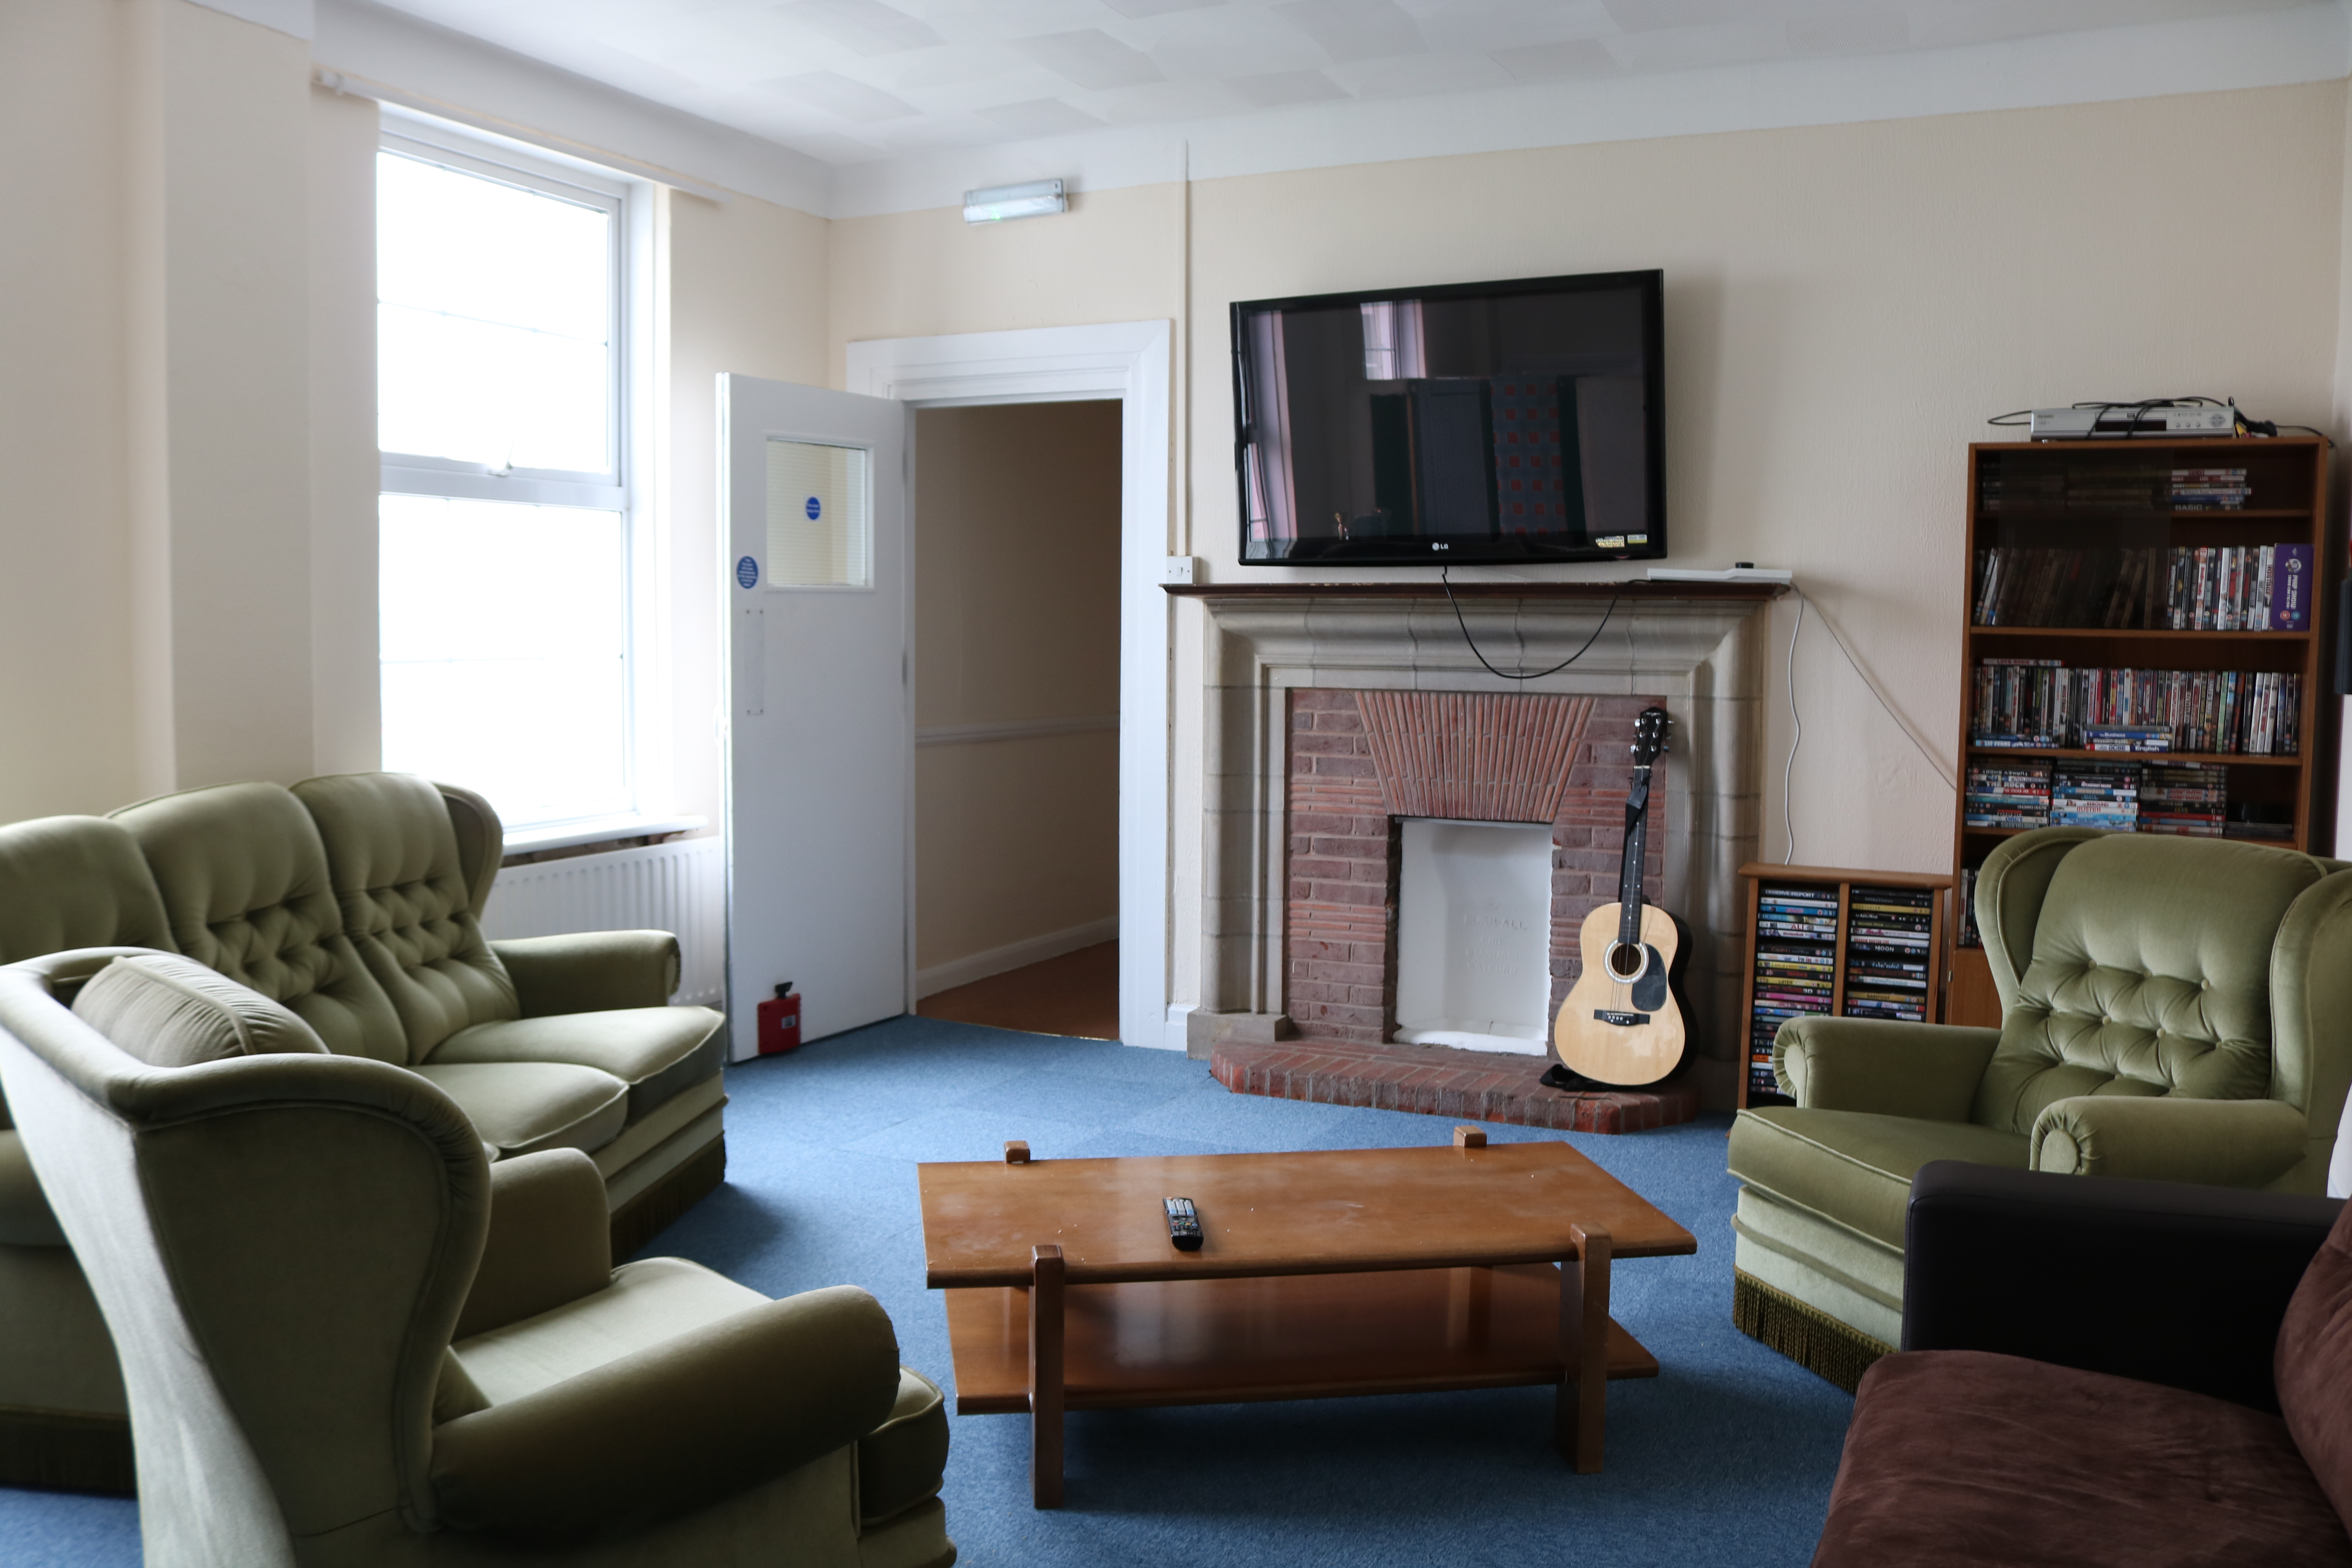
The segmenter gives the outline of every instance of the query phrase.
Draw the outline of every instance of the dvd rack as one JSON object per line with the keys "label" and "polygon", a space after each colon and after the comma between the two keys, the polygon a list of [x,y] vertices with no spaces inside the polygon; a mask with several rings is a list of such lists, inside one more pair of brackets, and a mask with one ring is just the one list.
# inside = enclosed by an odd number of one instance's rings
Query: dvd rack
{"label": "dvd rack", "polygon": [[1814,1016],[1931,1023],[1940,1016],[1941,968],[1949,876],[1750,863],[1740,873],[1748,879],[1749,913],[1744,1022],[1746,1068],[1740,1079],[1740,1105],[1784,1103],[1772,1067],[1772,1049],[1780,1026],[1793,1017]]}
{"label": "dvd rack", "polygon": [[1849,894],[1843,1016],[1915,1023],[1927,1022],[1927,1001],[1934,979],[1935,908],[1940,896],[1927,889],[1855,885]]}

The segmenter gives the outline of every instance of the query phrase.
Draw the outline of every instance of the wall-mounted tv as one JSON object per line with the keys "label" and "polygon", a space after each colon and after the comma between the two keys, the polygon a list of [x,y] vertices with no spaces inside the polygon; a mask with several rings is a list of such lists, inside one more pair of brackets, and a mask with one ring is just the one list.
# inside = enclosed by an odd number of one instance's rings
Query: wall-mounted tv
{"label": "wall-mounted tv", "polygon": [[1664,557],[1666,541],[1664,497],[1662,272],[1647,270],[1237,302],[1232,311],[1243,563],[1405,564],[1559,562]]}

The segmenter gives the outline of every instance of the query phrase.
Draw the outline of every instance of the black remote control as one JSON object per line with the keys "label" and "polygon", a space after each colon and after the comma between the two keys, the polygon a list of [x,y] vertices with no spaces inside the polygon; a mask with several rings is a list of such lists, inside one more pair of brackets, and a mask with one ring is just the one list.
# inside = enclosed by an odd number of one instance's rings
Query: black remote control
{"label": "black remote control", "polygon": [[1171,1240],[1178,1250],[1192,1252],[1200,1250],[1203,1243],[1203,1235],[1192,1200],[1183,1197],[1167,1197],[1164,1203]]}

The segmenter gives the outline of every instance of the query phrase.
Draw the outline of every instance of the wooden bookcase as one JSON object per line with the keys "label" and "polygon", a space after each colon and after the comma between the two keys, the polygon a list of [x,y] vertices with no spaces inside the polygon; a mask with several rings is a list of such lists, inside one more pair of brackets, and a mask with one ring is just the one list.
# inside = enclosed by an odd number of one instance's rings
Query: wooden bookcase
{"label": "wooden bookcase", "polygon": [[[1848,984],[1855,957],[1851,948],[1857,889],[1927,892],[1928,942],[1923,952],[1922,1022],[1943,1021],[1941,968],[1948,945],[1952,879],[1949,875],[1780,865],[1755,861],[1742,866],[1748,918],[1741,1019],[1743,1061],[1738,1104],[1787,1103],[1780,1096],[1757,1090],[1759,942],[1803,945],[1801,941],[1759,933],[1766,888],[1794,887],[1834,898],[1835,927],[1827,946],[1832,973],[1828,1016],[1848,1016]],[[1769,1074],[1768,1050],[1761,1053],[1761,1063]]]}
{"label": "wooden bookcase", "polygon": [[[2231,806],[2256,806],[2291,821],[2292,847],[2326,852],[2332,847],[2336,703],[2329,693],[2336,586],[2343,567],[2341,546],[2327,524],[2326,496],[2328,447],[2319,437],[2182,441],[2138,438],[2074,442],[1979,443],[1969,448],[1966,542],[1959,571],[1964,626],[1954,861],[1957,888],[2001,839],[2023,829],[1967,826],[1967,781],[1970,765],[2025,758],[2226,765]],[[1977,670],[1987,658],[2056,658],[2069,666],[2200,671],[2295,672],[2301,679],[2297,753],[2287,756],[2178,752],[2131,754],[2066,749],[1987,748],[1972,744]],[[2074,551],[2291,544],[2311,546],[2310,626],[2301,631],[2233,631],[1977,624],[1979,552],[1997,547]],[[2222,510],[2175,509],[2168,484],[2158,484],[2140,504],[2122,499],[2153,473],[2242,467],[2252,492],[2240,506]],[[1945,1016],[1955,1024],[1999,1025],[1998,1001],[1980,946],[1952,948]]]}

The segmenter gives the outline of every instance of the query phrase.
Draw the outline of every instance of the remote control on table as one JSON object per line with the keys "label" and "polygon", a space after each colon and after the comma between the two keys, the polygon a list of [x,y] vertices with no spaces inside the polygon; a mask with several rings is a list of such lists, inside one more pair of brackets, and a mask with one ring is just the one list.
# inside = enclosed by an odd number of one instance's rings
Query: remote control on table
{"label": "remote control on table", "polygon": [[1189,1252],[1201,1250],[1203,1241],[1203,1235],[1192,1200],[1183,1197],[1167,1197],[1164,1203],[1171,1240],[1177,1249]]}

